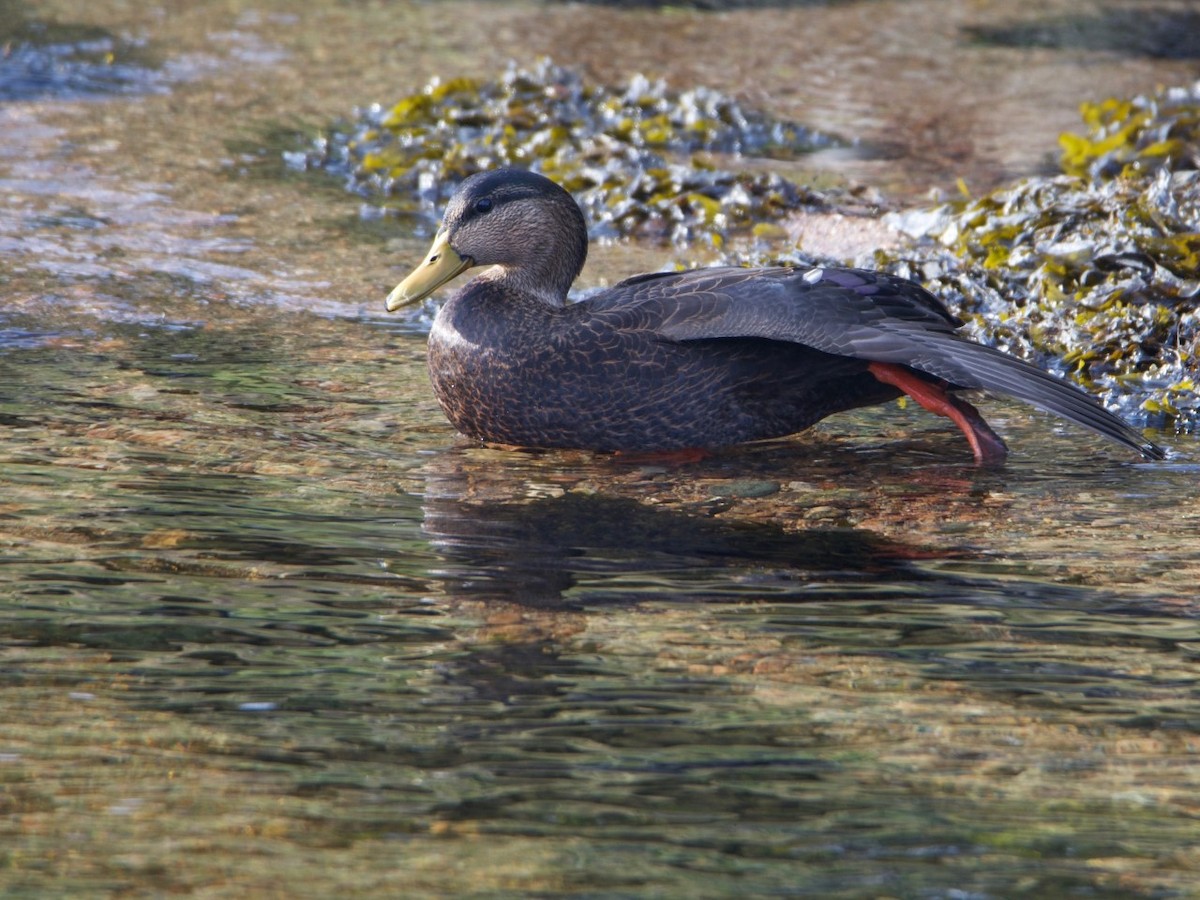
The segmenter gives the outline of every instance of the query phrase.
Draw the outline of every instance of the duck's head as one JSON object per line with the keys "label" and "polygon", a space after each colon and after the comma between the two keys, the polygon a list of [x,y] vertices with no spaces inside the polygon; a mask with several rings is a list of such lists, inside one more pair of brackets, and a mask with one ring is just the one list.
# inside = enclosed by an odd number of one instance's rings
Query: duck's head
{"label": "duck's head", "polygon": [[386,303],[389,312],[420,301],[470,267],[492,266],[482,277],[502,283],[506,290],[556,305],[564,304],[568,289],[583,267],[587,251],[587,228],[581,211],[570,194],[544,176],[518,169],[501,169],[469,176],[455,191],[446,209],[441,227],[425,260],[389,294]]}

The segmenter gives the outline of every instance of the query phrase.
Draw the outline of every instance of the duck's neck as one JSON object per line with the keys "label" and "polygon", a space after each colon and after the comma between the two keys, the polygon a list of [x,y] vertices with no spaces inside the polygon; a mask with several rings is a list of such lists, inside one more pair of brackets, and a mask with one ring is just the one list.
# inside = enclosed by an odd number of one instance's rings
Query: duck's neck
{"label": "duck's neck", "polygon": [[568,292],[575,276],[566,272],[524,264],[520,266],[495,265],[482,272],[475,280],[488,283],[508,298],[526,298],[549,306],[558,307],[566,305]]}
{"label": "duck's neck", "polygon": [[484,272],[480,277],[501,287],[508,296],[526,297],[551,306],[565,306],[570,287],[583,269],[588,249],[587,228],[582,213],[571,197],[564,192],[561,204],[554,208],[554,214],[547,221],[521,222],[517,227],[525,233],[516,235],[515,244],[521,248],[520,259],[514,262],[500,262]]}

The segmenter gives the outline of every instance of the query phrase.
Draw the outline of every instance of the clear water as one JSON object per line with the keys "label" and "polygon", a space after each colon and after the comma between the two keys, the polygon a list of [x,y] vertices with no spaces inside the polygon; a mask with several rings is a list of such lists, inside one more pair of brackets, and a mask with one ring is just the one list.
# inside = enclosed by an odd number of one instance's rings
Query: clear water
{"label": "clear water", "polygon": [[[381,225],[357,223],[354,199],[299,177],[278,178],[271,133],[367,101],[461,66],[483,68],[523,46],[668,20],[678,41],[699,40],[715,26],[703,13],[563,5],[458,4],[454,34],[438,28],[445,4],[370,6],[192,4],[169,15],[69,2],[34,4],[38,14],[145,37],[175,80],[170,89],[111,99],[43,98],[0,105],[0,716],[0,887],[6,896],[763,896],[1195,896],[1200,702],[1198,449],[1192,436],[1158,435],[1175,453],[1165,464],[1145,464],[1016,406],[985,404],[1015,454],[1002,471],[975,470],[959,437],[918,410],[888,407],[834,419],[814,432],[681,466],[573,453],[516,453],[474,448],[451,432],[432,400],[423,369],[425,314],[385,320],[380,298],[423,247]],[[726,15],[723,28],[751,28],[761,15],[798,16],[849,44],[865,16],[903,8],[887,53],[910,47],[951,4],[787,5]],[[1110,49],[1032,47],[1005,51],[1117,83],[1148,66],[1169,80],[1178,59],[1110,60]],[[591,283],[662,263],[659,247],[612,247],[598,254]],[[1014,59],[969,42],[954,52],[983,55],[968,84]],[[1008,3],[1004,20],[1058,14]],[[840,85],[869,106],[871,79]],[[381,50],[378,71],[362,65],[364,46]],[[700,63],[681,52],[677,78]],[[634,51],[618,42],[608,65]]]}

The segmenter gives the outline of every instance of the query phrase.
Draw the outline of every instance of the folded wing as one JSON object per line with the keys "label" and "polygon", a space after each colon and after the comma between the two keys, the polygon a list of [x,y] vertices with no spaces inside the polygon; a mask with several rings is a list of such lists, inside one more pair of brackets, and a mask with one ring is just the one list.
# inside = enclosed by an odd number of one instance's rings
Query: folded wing
{"label": "folded wing", "polygon": [[852,269],[796,268],[718,268],[640,276],[622,283],[609,296],[623,296],[622,308],[637,319],[636,327],[649,327],[666,340],[687,341],[749,337],[800,343],[828,353],[906,366],[949,384],[951,388],[987,390],[1010,395],[1098,433],[1153,459],[1162,459],[1165,453],[1085,392],[1025,362],[957,335],[960,322],[934,297],[915,283],[879,272]]}

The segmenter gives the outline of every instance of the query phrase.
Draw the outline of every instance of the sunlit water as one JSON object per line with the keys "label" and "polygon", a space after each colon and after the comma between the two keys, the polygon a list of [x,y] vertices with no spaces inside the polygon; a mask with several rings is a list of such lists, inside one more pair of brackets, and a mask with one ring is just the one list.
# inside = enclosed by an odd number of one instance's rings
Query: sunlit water
{"label": "sunlit water", "polygon": [[[660,21],[649,10],[464,5],[457,36],[436,29],[436,4],[382,10],[262,8],[233,15],[217,4],[126,22],[120,9],[45,5],[62,16],[143,35],[172,62],[144,96],[80,102],[52,97],[0,104],[0,293],[0,712],[0,887],[7,896],[723,896],[1194,896],[1197,871],[1200,525],[1195,438],[1157,435],[1175,451],[1165,464],[1146,464],[1013,405],[983,404],[1015,452],[1003,470],[976,470],[959,436],[919,411],[889,407],[836,418],[812,433],[680,465],[571,453],[512,453],[474,447],[452,433],[432,401],[422,366],[426,313],[385,321],[379,299],[421,244],[356,221],[355,200],[304,179],[265,177],[277,156],[256,150],[283,121],[329,114],[381,95],[401,41],[411,87],[431,73],[517,54],[529,20],[560,36],[568,24]],[[734,29],[761,15],[811,16],[848,35],[868,13],[900,10],[925,23],[946,4],[911,2],[758,10],[719,20]],[[605,250],[595,280],[661,263],[660,247]],[[662,15],[697,39],[714,19],[677,11]],[[1150,64],[1141,58],[1100,69],[1118,81]],[[363,71],[361,44],[376,41],[382,74]],[[1109,48],[1057,50],[1100,67]],[[700,72],[685,53],[680,78]]]}

